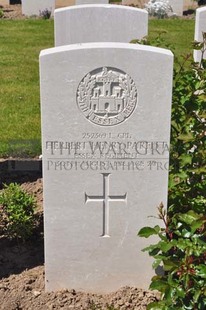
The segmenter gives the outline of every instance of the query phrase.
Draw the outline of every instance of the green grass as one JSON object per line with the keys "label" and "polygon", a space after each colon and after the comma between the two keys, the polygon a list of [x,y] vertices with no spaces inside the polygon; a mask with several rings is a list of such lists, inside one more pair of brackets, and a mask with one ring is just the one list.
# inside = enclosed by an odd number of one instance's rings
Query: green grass
{"label": "green grass", "polygon": [[34,155],[40,153],[40,106],[39,83],[39,63],[38,61],[40,50],[54,46],[53,27],[53,21],[49,20],[33,19],[26,20],[0,20],[0,84],[0,140],[0,156],[4,156],[11,155],[14,144],[14,140],[37,140],[39,143],[32,143],[32,149],[29,145],[27,149],[29,155]]}
{"label": "green grass", "polygon": [[149,39],[153,39],[157,37],[159,33],[162,33],[162,37],[165,41],[171,45],[171,49],[174,50],[175,53],[178,57],[189,53],[193,53],[192,46],[192,41],[194,41],[194,33],[195,21],[190,19],[166,19],[162,20],[153,19],[149,20]]}
{"label": "green grass", "polygon": [[[39,54],[42,49],[49,48],[54,46],[54,29],[53,20],[29,19],[24,20],[0,20],[0,116],[0,157],[5,157],[10,155],[17,156],[25,156],[27,153],[30,157],[41,153],[40,144],[41,135],[40,118],[39,72]],[[149,38],[155,38],[160,32],[164,31],[163,37],[167,43],[174,47],[177,55],[179,55],[191,52],[191,44],[194,34],[194,20],[175,19],[171,20],[157,20],[153,19],[149,21]],[[25,150],[19,153],[19,149]]]}

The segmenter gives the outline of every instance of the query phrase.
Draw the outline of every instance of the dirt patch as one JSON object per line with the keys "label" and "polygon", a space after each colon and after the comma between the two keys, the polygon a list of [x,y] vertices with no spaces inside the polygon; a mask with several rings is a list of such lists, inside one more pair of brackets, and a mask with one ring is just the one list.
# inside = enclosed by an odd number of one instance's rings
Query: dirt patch
{"label": "dirt patch", "polygon": [[[146,309],[146,305],[157,298],[157,294],[137,288],[125,287],[113,293],[105,295],[89,294],[84,292],[78,292],[74,290],[65,290],[57,292],[46,293],[44,283],[44,255],[43,232],[43,225],[40,225],[40,230],[36,233],[31,241],[24,244],[10,241],[3,236],[0,237],[0,302],[0,310],[9,310],[26,309],[30,310],[63,309],[85,310],[102,309],[117,309],[121,310],[132,309]],[[38,214],[41,216],[43,212],[43,197],[42,178],[37,178],[27,175],[21,176],[13,175],[15,176],[4,175],[1,179],[1,183],[9,183],[14,181],[18,181],[22,188],[28,192],[33,193],[36,198],[38,205]]]}
{"label": "dirt patch", "polygon": [[4,15],[3,14],[3,19],[23,19],[27,18],[23,15],[22,16],[22,12],[21,5],[19,4],[15,5],[6,5],[0,6],[3,11]]}
{"label": "dirt patch", "polygon": [[43,310],[50,309],[72,309],[76,310],[85,309],[99,309],[104,310],[113,308],[114,309],[145,309],[148,302],[154,300],[154,296],[150,293],[139,289],[126,287],[119,290],[118,292],[106,295],[99,295],[77,292],[74,290],[66,290],[59,292],[44,293],[44,270],[43,266],[40,266],[27,271],[25,271],[18,276],[12,275],[8,278],[1,281],[0,286],[0,290],[1,310],[6,309],[10,310],[21,309],[35,310],[39,309]]}

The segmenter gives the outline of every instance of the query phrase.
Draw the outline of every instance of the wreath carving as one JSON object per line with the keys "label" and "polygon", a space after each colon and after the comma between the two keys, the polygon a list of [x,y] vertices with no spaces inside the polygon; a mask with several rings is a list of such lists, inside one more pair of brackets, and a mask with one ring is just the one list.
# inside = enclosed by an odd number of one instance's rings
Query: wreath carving
{"label": "wreath carving", "polygon": [[79,84],[77,91],[77,105],[87,119],[93,123],[102,126],[112,126],[120,123],[124,121],[134,112],[137,102],[137,89],[133,79],[129,75],[118,69],[107,67],[102,67],[91,72],[86,75]]}

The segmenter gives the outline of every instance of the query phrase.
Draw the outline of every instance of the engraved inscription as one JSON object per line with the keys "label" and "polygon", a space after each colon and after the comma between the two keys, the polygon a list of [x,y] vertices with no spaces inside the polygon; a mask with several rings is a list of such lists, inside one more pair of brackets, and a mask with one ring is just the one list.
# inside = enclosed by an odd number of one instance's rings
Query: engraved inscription
{"label": "engraved inscription", "polygon": [[48,170],[63,171],[98,171],[101,173],[115,171],[135,171],[139,172],[143,171],[160,171],[169,169],[169,143],[166,141],[144,141],[133,139],[130,133],[113,133],[110,132],[106,133],[83,133],[82,135],[83,139],[73,141],[69,140],[63,141],[56,140],[46,141],[46,148],[48,156],[47,167]]}
{"label": "engraved inscription", "polygon": [[129,75],[119,69],[107,67],[103,67],[95,70],[87,74],[80,83],[77,90],[77,102],[78,106],[88,120],[95,124],[102,126],[111,126],[116,125],[124,121],[132,115],[137,103],[137,91],[135,83]]}
{"label": "engraved inscription", "polygon": [[88,195],[85,192],[85,203],[92,201],[97,201],[95,202],[101,201],[103,204],[103,232],[101,236],[104,237],[110,237],[109,234],[109,213],[110,201],[122,201],[126,202],[127,194],[126,192],[124,195],[117,195],[113,196],[109,194],[109,178],[111,174],[109,173],[102,173],[103,177],[103,194],[102,196]]}

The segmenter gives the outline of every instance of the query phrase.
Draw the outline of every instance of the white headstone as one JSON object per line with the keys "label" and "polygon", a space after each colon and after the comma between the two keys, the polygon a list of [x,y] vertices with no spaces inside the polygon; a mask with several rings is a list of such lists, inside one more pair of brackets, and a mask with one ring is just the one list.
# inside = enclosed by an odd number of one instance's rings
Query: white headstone
{"label": "white headstone", "polygon": [[169,4],[171,5],[173,12],[174,13],[179,16],[182,16],[183,14],[183,7],[184,5],[183,0],[169,0]]}
{"label": "white headstone", "polygon": [[125,285],[147,288],[153,275],[151,258],[140,250],[149,244],[143,238],[137,238],[137,232],[141,227],[161,223],[148,215],[156,215],[158,205],[162,202],[167,206],[167,192],[171,102],[173,59],[172,53],[167,50],[139,45],[122,43],[89,43],[64,46],[42,51],[40,57],[41,97],[43,165],[45,233],[46,290],[57,290],[66,288],[98,293],[111,292]]}
{"label": "white headstone", "polygon": [[28,16],[37,16],[41,15],[43,11],[47,10],[51,12],[51,16],[53,16],[55,7],[55,0],[22,0],[22,14]]}
{"label": "white headstone", "polygon": [[118,5],[111,5],[107,4],[103,5],[82,5],[58,9],[56,10],[54,15],[55,23],[55,46],[58,46],[77,43],[98,42],[123,42],[128,43],[133,39],[140,39],[147,35],[148,29],[148,14],[146,10],[137,9]]}
{"label": "white headstone", "polygon": [[109,2],[109,0],[76,0],[76,5],[92,4],[108,4]]}
{"label": "white headstone", "polygon": [[[206,7],[201,7],[203,8],[198,8],[196,11],[195,29],[195,35],[194,40],[199,42],[203,42],[203,32],[206,32]],[[196,62],[200,62],[202,57],[201,52],[200,50],[194,50],[194,61]],[[206,55],[204,55],[204,58],[206,58]]]}

